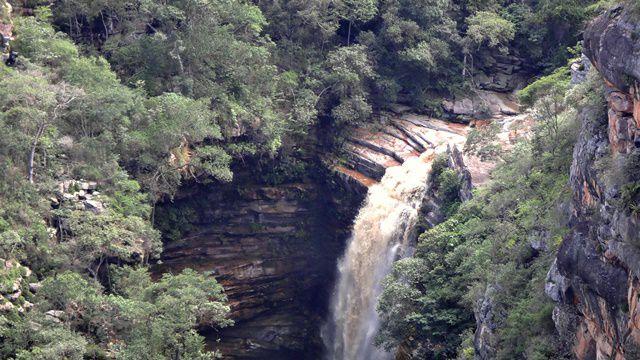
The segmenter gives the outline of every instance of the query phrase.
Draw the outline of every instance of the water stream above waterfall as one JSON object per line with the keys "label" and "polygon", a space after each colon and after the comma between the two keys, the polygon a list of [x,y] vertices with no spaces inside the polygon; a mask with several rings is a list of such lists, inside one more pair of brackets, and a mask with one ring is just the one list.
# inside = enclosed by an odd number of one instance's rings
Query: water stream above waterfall
{"label": "water stream above waterfall", "polygon": [[366,201],[355,220],[353,230],[345,253],[338,263],[338,277],[331,303],[329,319],[323,328],[322,335],[327,351],[326,358],[330,360],[382,360],[391,359],[394,355],[372,345],[379,325],[379,321],[376,309],[377,300],[381,292],[381,282],[389,272],[394,261],[398,258],[408,255],[412,241],[415,237],[415,226],[418,220],[418,214],[426,193],[431,164],[435,154],[435,150],[429,150],[418,157],[408,159],[400,166],[388,168],[380,182],[369,189]]}

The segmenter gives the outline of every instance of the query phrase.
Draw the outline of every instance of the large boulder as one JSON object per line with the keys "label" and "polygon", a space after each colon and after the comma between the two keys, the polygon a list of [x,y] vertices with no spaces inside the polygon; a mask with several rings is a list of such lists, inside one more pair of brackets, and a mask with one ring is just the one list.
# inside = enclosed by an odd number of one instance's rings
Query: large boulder
{"label": "large boulder", "polygon": [[607,81],[620,90],[628,92],[631,87],[637,83],[640,78],[640,42],[638,38],[640,31],[640,25],[639,16],[620,5],[595,18],[585,31],[583,48],[586,55]]}

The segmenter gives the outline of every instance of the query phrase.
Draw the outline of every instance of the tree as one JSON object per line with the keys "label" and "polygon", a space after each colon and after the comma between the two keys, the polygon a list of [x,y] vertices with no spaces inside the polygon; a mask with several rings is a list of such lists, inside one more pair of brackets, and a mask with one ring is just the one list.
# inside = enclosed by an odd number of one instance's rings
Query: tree
{"label": "tree", "polygon": [[152,281],[148,269],[112,266],[110,287],[113,292],[107,294],[97,281],[89,280],[74,272],[64,272],[44,280],[35,298],[36,307],[27,315],[27,319],[10,324],[0,323],[0,355],[28,360],[80,359],[89,355],[89,351],[100,352],[110,351],[116,359],[213,359],[217,353],[205,350],[204,338],[197,333],[196,328],[221,328],[234,324],[227,317],[230,310],[222,288],[213,277],[200,274],[192,270],[184,270],[176,275],[166,274],[156,282]]}
{"label": "tree", "polygon": [[515,33],[515,25],[510,21],[505,19],[496,13],[489,11],[480,11],[467,19],[468,26],[464,40],[465,53],[469,54],[480,49],[481,47],[486,45],[490,48],[498,48],[503,53],[509,52],[507,46],[509,41],[513,40]]}
{"label": "tree", "polygon": [[73,101],[83,94],[78,89],[74,89],[65,83],[59,83],[55,85],[56,98],[56,102],[52,109],[43,117],[38,121],[36,133],[32,143],[28,161],[28,178],[29,182],[33,183],[34,161],[35,154],[41,138],[48,126],[52,123],[56,123],[62,113],[69,105]]}
{"label": "tree", "polygon": [[[111,36],[105,46],[110,54],[115,68],[127,83],[143,86],[151,95],[159,96],[165,92],[172,92],[207,102],[223,134],[228,138],[247,135],[263,150],[270,152],[276,151],[287,128],[284,115],[278,110],[277,85],[277,69],[271,62],[272,42],[261,33],[267,21],[258,7],[240,1],[206,1],[182,0],[163,5],[150,1],[143,1],[139,8],[128,8],[126,17],[129,21],[120,34]],[[139,36],[140,31],[146,35]]]}
{"label": "tree", "polygon": [[78,50],[65,34],[55,31],[48,22],[51,12],[49,8],[43,7],[38,9],[35,17],[21,17],[16,19],[15,36],[15,41],[12,41],[12,47],[20,53],[20,55],[40,65],[59,66],[78,56]]}
{"label": "tree", "polygon": [[161,245],[158,232],[147,222],[135,216],[126,217],[109,211],[100,214],[84,211],[73,210],[69,212],[60,211],[61,221],[68,225],[69,234],[63,234],[60,244],[56,250],[63,256],[63,263],[70,268],[80,270],[86,270],[97,280],[103,265],[108,265],[110,260],[132,264],[146,264],[149,259],[159,256],[161,249]]}
{"label": "tree", "polygon": [[[535,116],[540,123],[540,130],[544,132],[543,137],[547,138],[551,144],[559,144],[559,138],[561,123],[560,118],[563,112],[567,109],[568,105],[565,100],[565,95],[570,87],[570,73],[568,67],[562,67],[551,74],[538,79],[519,92],[519,96],[523,104],[533,108]],[[555,145],[550,149],[555,152]]]}
{"label": "tree", "polygon": [[[468,57],[473,55],[473,53],[479,51],[483,45],[489,48],[496,48],[503,54],[508,53],[508,42],[514,39],[515,33],[515,25],[508,20],[503,18],[495,12],[487,11],[480,11],[466,19],[467,25],[466,35],[462,40],[463,47],[464,59],[463,76],[467,74],[467,69]],[[473,73],[472,69],[469,73]]]}
{"label": "tree", "polygon": [[57,124],[63,112],[69,105],[73,101],[82,95],[81,91],[63,82],[52,85],[41,75],[37,73],[28,75],[17,73],[0,81],[0,107],[6,119],[29,135],[31,139],[27,159],[27,178],[32,184],[34,180],[34,163],[36,152],[41,140],[49,126]]}
{"label": "tree", "polygon": [[340,18],[348,22],[347,46],[351,45],[351,30],[354,22],[366,22],[372,19],[376,14],[378,10],[377,7],[378,0],[338,0],[335,4],[336,12]]}
{"label": "tree", "polygon": [[[114,141],[119,142],[127,135],[123,134],[131,124],[132,120],[140,116],[143,111],[143,94],[139,91],[123,86],[115,73],[111,70],[108,62],[103,58],[78,57],[71,60],[60,67],[60,73],[63,80],[72,85],[83,89],[85,95],[81,101],[76,101],[71,104],[64,119],[65,128],[63,130],[77,139],[88,138],[96,138],[106,133],[114,137]],[[111,151],[117,151],[112,144],[103,144]]]}
{"label": "tree", "polygon": [[15,358],[17,360],[53,360],[58,359],[77,360],[81,360],[85,359],[84,355],[86,350],[87,340],[79,334],[61,327],[56,327],[37,331],[34,337],[31,349],[18,351]]}
{"label": "tree", "polygon": [[183,177],[196,178],[203,173],[221,181],[229,181],[233,178],[229,166],[231,158],[215,141],[222,140],[222,134],[213,112],[208,109],[205,99],[197,101],[174,93],[167,93],[160,96],[148,99],[145,106],[147,109],[145,114],[132,124],[133,131],[129,134],[126,144],[126,154],[142,154],[137,159],[132,155],[130,167],[156,200],[165,195],[173,195]]}
{"label": "tree", "polygon": [[446,92],[460,82],[452,77],[459,75],[457,68],[460,66],[455,52],[459,39],[453,14],[451,2],[444,0],[417,1],[413,0],[387,0],[380,3],[378,27],[370,32],[360,34],[359,39],[362,44],[366,45],[376,66],[376,72],[379,76],[375,83],[374,99],[380,107],[402,99],[421,111],[428,107],[427,101],[430,92]]}
{"label": "tree", "polygon": [[[569,214],[558,209],[569,197],[568,177],[576,135],[574,122],[578,111],[600,119],[605,106],[601,80],[590,79],[564,93],[555,136],[548,135],[548,124],[542,121],[535,125],[532,137],[519,143],[492,173],[490,183],[475,190],[473,199],[463,203],[444,221],[420,235],[414,257],[395,262],[392,273],[385,279],[378,309],[382,325],[375,341],[388,349],[403,344],[413,350],[416,357],[427,359],[450,358],[469,358],[473,353],[468,334],[475,329],[474,313],[479,312],[478,305],[491,302],[490,320],[496,325],[491,337],[496,359],[564,357],[566,349],[557,336],[552,317],[553,304],[543,296],[546,276],[562,238],[566,235]],[[566,67],[553,76],[542,79],[521,94],[530,102],[537,103],[536,98],[550,96],[567,80]],[[439,161],[434,164],[434,171],[439,176],[437,194],[444,197],[455,192],[457,179],[445,171]],[[533,244],[542,242],[544,246],[539,248]],[[464,354],[455,354],[460,349]]]}
{"label": "tree", "polygon": [[324,91],[328,91],[338,101],[338,105],[332,109],[332,114],[337,121],[342,124],[355,122],[364,120],[371,114],[372,108],[367,102],[368,94],[368,81],[375,77],[375,73],[365,47],[361,45],[351,45],[353,46],[339,48],[328,54],[327,63],[327,71],[325,79],[326,86]]}
{"label": "tree", "polygon": [[194,331],[195,326],[200,326],[220,328],[232,325],[233,321],[226,319],[230,308],[224,304],[226,298],[220,285],[211,277],[199,274],[192,270],[184,270],[179,275],[164,274],[159,282],[152,283],[145,269],[120,268],[114,270],[114,290],[123,297],[110,297],[110,301],[119,315],[119,321],[117,325],[123,329],[120,333],[125,344],[118,348],[117,359],[154,359],[157,355],[166,358],[211,359],[213,354],[205,351],[203,338]]}
{"label": "tree", "polygon": [[452,254],[465,240],[465,229],[459,221],[457,215],[447,221],[420,235],[418,252],[414,258],[403,259],[395,263],[392,272],[384,281],[384,290],[378,305],[378,311],[381,316],[381,328],[375,342],[389,350],[396,347],[409,338],[413,338],[411,345],[419,352],[421,358],[432,359],[441,357],[453,358],[461,340],[457,335],[474,324],[472,313],[466,309],[462,300],[467,288],[462,276],[458,272],[457,267],[461,265],[461,258]]}

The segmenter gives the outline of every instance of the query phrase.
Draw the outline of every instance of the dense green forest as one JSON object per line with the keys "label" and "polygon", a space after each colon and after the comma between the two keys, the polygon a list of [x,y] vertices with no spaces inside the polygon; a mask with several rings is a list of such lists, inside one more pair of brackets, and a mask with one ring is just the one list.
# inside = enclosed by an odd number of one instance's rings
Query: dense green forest
{"label": "dense green forest", "polygon": [[[584,24],[614,2],[585,0],[168,0],[56,0],[1,0],[3,25],[12,27],[10,50],[18,53],[16,64],[0,64],[0,319],[0,359],[210,359],[216,357],[197,330],[233,326],[225,292],[213,277],[188,269],[176,274],[155,274],[152,269],[170,236],[155,208],[158,202],[170,202],[183,184],[198,183],[215,187],[233,180],[235,171],[252,171],[271,179],[287,179],[304,171],[305,153],[318,150],[340,154],[342,140],[351,126],[374,126],[375,115],[400,103],[417,113],[442,116],[441,100],[479,89],[473,75],[487,68],[486,58],[495,55],[519,57],[530,86],[519,93],[523,103],[537,114],[531,137],[517,145],[493,173],[490,182],[462,204],[456,197],[456,177],[439,174],[439,196],[447,202],[447,221],[421,234],[415,256],[396,262],[378,307],[384,321],[375,342],[384,347],[413,346],[424,359],[473,359],[474,299],[490,283],[503,284],[493,306],[505,315],[498,333],[498,359],[551,359],[568,357],[566,344],[555,336],[550,302],[544,298],[544,278],[566,230],[569,168],[580,114],[599,117],[605,109],[603,89],[595,71],[584,84],[570,86],[568,63],[580,54],[579,42]],[[545,250],[533,250],[529,243],[538,241]]]}

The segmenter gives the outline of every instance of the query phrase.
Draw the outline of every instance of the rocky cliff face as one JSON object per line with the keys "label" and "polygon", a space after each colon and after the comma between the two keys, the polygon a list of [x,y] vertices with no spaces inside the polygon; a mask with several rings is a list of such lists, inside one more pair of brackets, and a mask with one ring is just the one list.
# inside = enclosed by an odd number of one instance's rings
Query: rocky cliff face
{"label": "rocky cliff face", "polygon": [[[325,166],[333,170],[341,180],[343,185],[357,192],[366,194],[366,188],[380,180],[384,174],[386,168],[402,164],[408,158],[417,156],[426,150],[444,144],[455,145],[459,151],[463,149],[471,127],[481,127],[493,122],[499,124],[500,129],[493,140],[504,150],[509,150],[514,140],[527,133],[530,126],[530,115],[519,113],[519,106],[510,95],[480,90],[474,95],[459,99],[443,101],[442,106],[446,117],[454,122],[406,112],[400,107],[393,113],[380,114],[380,123],[373,127],[351,129],[343,147],[345,152],[344,158],[337,162],[335,158],[324,159]],[[473,185],[477,186],[486,182],[490,171],[496,164],[497,159],[482,159],[471,153],[458,154],[461,161],[469,171]]]}
{"label": "rocky cliff face", "polygon": [[479,88],[492,91],[503,92],[511,92],[525,85],[531,69],[527,69],[527,65],[525,60],[514,54],[503,55],[497,51],[492,51],[486,50],[478,54],[474,62],[473,79]]}
{"label": "rocky cliff face", "polygon": [[[267,185],[252,173],[238,172],[231,184],[213,186],[190,184],[184,187],[173,202],[161,205],[156,216],[171,240],[166,243],[161,263],[155,267],[157,271],[175,271],[188,267],[212,274],[224,285],[232,307],[232,317],[237,324],[219,333],[203,329],[211,346],[217,348],[229,359],[319,359],[322,352],[319,329],[324,320],[334,280],[337,259],[341,256],[355,216],[370,186],[378,182],[388,167],[395,166],[427,150],[449,143],[450,165],[457,170],[464,181],[463,198],[470,197],[471,182],[482,183],[493,164],[457,151],[464,146],[469,126],[406,113],[400,109],[398,113],[383,114],[377,126],[351,129],[344,145],[343,158],[328,157],[319,161],[309,160],[317,175],[298,181]],[[507,143],[510,126],[520,121],[518,117],[504,114],[518,112],[505,96],[484,92],[485,100],[473,99],[475,103],[489,99],[488,108],[495,121],[504,121],[504,138]],[[435,203],[426,201],[424,226],[429,226],[441,220]]]}
{"label": "rocky cliff face", "polygon": [[[212,187],[192,185],[184,188],[175,201],[159,211],[183,229],[178,240],[170,241],[165,247],[159,271],[175,271],[187,266],[214,275],[224,286],[232,308],[231,316],[237,324],[219,333],[210,332],[205,335],[212,346],[220,350],[226,358],[241,359],[277,359],[310,358],[321,352],[318,331],[328,296],[327,292],[332,283],[334,267],[350,223],[336,214],[325,193],[324,187],[310,181],[280,184],[275,186],[261,184],[249,174],[238,174],[233,183],[225,186]],[[345,207],[356,207],[343,198]]]}
{"label": "rocky cliff face", "polygon": [[640,24],[637,16],[620,6],[597,18],[590,24],[584,35],[584,51],[607,83],[608,113],[600,117],[585,112],[582,116],[582,125],[575,149],[570,181],[574,192],[571,232],[563,241],[554,264],[549,272],[546,292],[558,305],[554,312],[554,320],[560,333],[572,342],[575,355],[579,360],[598,359],[640,359],[640,309],[638,305],[640,292],[640,221],[637,210],[639,192],[628,185],[637,184],[640,174],[633,164],[639,153],[640,143],[640,97],[638,91],[640,76]]}

